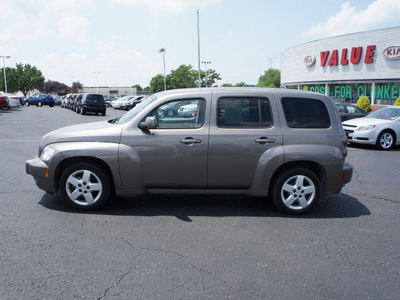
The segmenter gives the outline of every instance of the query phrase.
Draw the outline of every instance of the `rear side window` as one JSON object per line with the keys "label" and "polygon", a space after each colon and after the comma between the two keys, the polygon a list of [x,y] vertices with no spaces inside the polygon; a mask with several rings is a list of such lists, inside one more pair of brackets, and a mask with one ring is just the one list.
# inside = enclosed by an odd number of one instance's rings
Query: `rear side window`
{"label": "rear side window", "polygon": [[87,95],[86,101],[87,100],[92,100],[103,101],[104,99],[103,95],[94,94],[91,94]]}
{"label": "rear side window", "polygon": [[316,99],[304,98],[285,97],[281,100],[283,109],[287,124],[291,128],[329,128],[331,125],[330,119],[328,111],[324,102]]}
{"label": "rear side window", "polygon": [[217,123],[219,127],[226,128],[252,128],[271,127],[273,123],[269,100],[264,98],[255,98],[247,97],[243,98],[223,97],[218,100]]}

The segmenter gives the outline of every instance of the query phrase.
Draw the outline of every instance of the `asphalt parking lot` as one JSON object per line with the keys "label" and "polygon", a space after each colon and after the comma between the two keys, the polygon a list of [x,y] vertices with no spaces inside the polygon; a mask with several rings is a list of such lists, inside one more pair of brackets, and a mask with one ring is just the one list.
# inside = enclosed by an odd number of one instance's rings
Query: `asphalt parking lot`
{"label": "asphalt parking lot", "polygon": [[109,109],[106,116],[80,115],[59,107],[21,107],[7,111],[0,111],[1,134],[0,139],[1,174],[0,187],[0,278],[0,299],[274,299],[398,299],[400,292],[400,240],[398,230],[400,226],[399,168],[400,164],[400,147],[390,151],[378,151],[371,147],[350,147],[348,158],[355,170],[352,182],[346,186],[340,194],[323,197],[313,210],[305,216],[293,217],[280,214],[273,205],[260,199],[241,196],[147,196],[130,199],[117,199],[98,212],[84,213],[71,210],[56,196],[50,195],[37,188],[31,176],[25,173],[25,161],[37,155],[39,139],[49,131],[67,125],[111,119],[125,112]]}

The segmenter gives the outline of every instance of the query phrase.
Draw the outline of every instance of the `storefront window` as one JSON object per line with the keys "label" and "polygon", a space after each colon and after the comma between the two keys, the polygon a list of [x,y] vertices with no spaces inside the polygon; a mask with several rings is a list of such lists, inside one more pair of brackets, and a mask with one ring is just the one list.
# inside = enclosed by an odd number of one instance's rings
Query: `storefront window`
{"label": "storefront window", "polygon": [[393,105],[398,97],[400,97],[400,83],[398,82],[396,83],[377,83],[375,86],[375,104]]}
{"label": "storefront window", "polygon": [[333,84],[329,85],[329,96],[338,102],[356,103],[360,97],[364,95],[369,99],[371,99],[371,83],[366,84],[362,83],[357,83],[355,84]]}

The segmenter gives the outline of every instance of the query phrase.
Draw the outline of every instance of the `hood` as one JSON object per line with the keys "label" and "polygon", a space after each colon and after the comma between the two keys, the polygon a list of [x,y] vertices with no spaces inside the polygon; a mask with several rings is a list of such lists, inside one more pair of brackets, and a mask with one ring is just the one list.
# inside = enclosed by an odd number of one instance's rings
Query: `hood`
{"label": "hood", "polygon": [[346,121],[342,123],[345,127],[345,125],[357,126],[363,126],[373,124],[377,125],[380,124],[387,124],[393,122],[393,120],[380,119],[376,118],[367,118],[363,117],[361,118],[357,118],[349,120]]}
{"label": "hood", "polygon": [[81,124],[70,126],[65,127],[52,131],[46,134],[41,140],[40,145],[40,149],[43,149],[46,145],[54,143],[65,142],[99,142],[120,143],[120,138],[121,132],[123,125],[109,123],[106,121],[100,121],[102,122],[97,122]]}

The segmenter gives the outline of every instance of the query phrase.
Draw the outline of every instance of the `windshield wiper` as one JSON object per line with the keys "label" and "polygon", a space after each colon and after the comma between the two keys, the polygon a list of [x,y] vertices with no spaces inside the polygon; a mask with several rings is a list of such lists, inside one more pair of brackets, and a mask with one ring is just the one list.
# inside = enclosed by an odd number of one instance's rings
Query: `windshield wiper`
{"label": "windshield wiper", "polygon": [[121,117],[116,117],[116,118],[109,120],[108,119],[108,123],[115,124],[117,124],[120,118]]}

